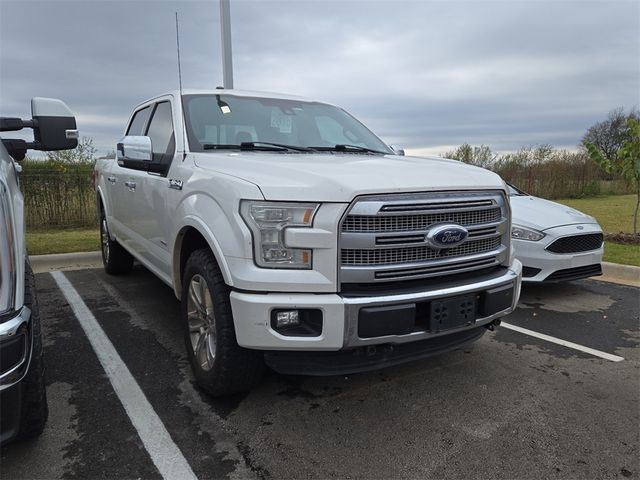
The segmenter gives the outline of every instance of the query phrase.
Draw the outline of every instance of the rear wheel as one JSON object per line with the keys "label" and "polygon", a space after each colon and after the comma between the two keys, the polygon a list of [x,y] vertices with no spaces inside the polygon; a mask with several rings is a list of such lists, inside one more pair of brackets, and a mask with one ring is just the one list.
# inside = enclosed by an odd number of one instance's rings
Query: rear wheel
{"label": "rear wheel", "polygon": [[117,241],[111,239],[108,229],[106,218],[103,210],[101,213],[100,225],[101,245],[103,263],[105,271],[109,274],[121,274],[131,272],[134,260],[130,253],[125,250]]}
{"label": "rear wheel", "polygon": [[237,344],[229,296],[230,291],[223,278],[213,254],[207,249],[201,249],[192,253],[185,266],[182,289],[182,315],[187,355],[198,384],[212,396],[223,396],[248,390],[261,379],[264,368],[264,357],[262,352],[242,348]]}
{"label": "rear wheel", "polygon": [[48,407],[44,376],[45,372],[39,312],[35,291],[34,276],[28,263],[25,275],[25,286],[24,303],[31,311],[31,325],[33,338],[32,343],[32,354],[28,372],[21,383],[22,393],[22,402],[20,424],[18,438],[31,438],[41,434],[48,418]]}

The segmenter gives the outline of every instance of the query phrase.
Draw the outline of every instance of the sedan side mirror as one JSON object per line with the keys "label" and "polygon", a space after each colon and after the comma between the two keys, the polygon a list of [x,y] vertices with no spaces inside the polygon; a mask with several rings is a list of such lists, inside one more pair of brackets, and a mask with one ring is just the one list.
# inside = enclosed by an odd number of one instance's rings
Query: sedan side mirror
{"label": "sedan side mirror", "polygon": [[40,97],[34,97],[31,101],[31,106],[33,122],[34,137],[35,143],[39,150],[49,151],[60,150],[66,150],[76,148],[78,144],[78,132],[75,118],[71,111],[65,103],[60,100]]}
{"label": "sedan side mirror", "polygon": [[396,155],[403,156],[405,155],[405,150],[396,145],[390,145],[390,147],[394,152]]}
{"label": "sedan side mirror", "polygon": [[150,137],[146,136],[125,136],[117,143],[116,154],[116,158],[118,165],[126,168],[130,168],[140,170],[148,170],[149,164],[152,160],[152,145]]}

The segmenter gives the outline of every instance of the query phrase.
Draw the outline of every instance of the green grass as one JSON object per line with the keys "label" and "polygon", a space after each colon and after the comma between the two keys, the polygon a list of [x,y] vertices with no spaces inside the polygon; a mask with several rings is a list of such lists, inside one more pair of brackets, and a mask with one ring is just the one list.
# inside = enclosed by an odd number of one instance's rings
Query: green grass
{"label": "green grass", "polygon": [[[565,199],[556,201],[570,206],[595,217],[605,232],[612,233],[624,232],[628,233],[633,231],[633,216],[636,199],[636,195],[617,195],[578,199]],[[604,261],[630,265],[640,266],[640,245],[634,245],[605,242]]]}
{"label": "green grass", "polygon": [[29,255],[34,255],[77,252],[96,251],[100,249],[99,233],[97,229],[66,229],[62,230],[34,231],[27,232],[26,237]]}
{"label": "green grass", "polygon": [[640,245],[635,245],[621,244],[609,242],[605,242],[604,257],[604,261],[609,262],[629,265],[640,266]]}
{"label": "green grass", "polygon": [[605,232],[612,233],[626,232],[628,233],[633,231],[633,216],[636,199],[636,195],[617,195],[613,196],[606,196],[578,199],[567,199],[555,200],[558,202],[570,206],[596,218]]}

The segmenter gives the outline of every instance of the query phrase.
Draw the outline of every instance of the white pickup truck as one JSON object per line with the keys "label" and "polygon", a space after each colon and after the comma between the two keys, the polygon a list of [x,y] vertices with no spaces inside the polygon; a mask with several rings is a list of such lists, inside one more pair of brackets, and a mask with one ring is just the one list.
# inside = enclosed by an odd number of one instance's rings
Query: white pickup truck
{"label": "white pickup truck", "polygon": [[[18,162],[24,159],[28,150],[65,150],[76,148],[78,135],[75,118],[65,103],[57,99],[34,97],[31,101],[32,118],[28,120],[9,117],[0,117],[0,131],[2,135],[0,146],[0,446],[18,438],[28,438],[41,434],[49,417],[44,375],[45,371],[40,319],[34,279],[26,249],[24,200],[20,189],[19,174],[22,169]],[[16,132],[27,128],[33,129],[34,142],[18,138],[6,138],[5,132]]]}
{"label": "white pickup truck", "polygon": [[283,95],[217,89],[170,92],[135,106],[124,136],[117,144],[116,160],[99,160],[96,165],[96,186],[105,270],[113,275],[131,270],[134,258],[169,285],[181,301],[186,348],[197,382],[212,395],[225,395],[247,389],[259,379],[265,364],[281,373],[321,375],[352,373],[394,364],[454,349],[473,341],[515,308],[520,292],[521,264],[512,256],[510,207],[505,183],[494,173],[446,159],[408,157],[396,152],[345,111],[329,104]]}

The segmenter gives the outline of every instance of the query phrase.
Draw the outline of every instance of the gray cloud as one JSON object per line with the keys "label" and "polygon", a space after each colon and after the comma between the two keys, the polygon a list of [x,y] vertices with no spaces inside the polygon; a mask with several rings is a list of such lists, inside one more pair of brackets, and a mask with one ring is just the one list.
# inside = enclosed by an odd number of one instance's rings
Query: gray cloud
{"label": "gray cloud", "polygon": [[[618,105],[630,108],[640,104],[640,3],[633,1],[474,1],[464,2],[342,1],[231,1],[236,88],[294,93],[338,104],[352,112],[386,140],[419,151],[438,153],[464,142],[489,144],[496,150],[513,150],[523,145],[546,143],[574,149],[585,129]],[[180,13],[183,78],[185,87],[214,87],[221,83],[218,1],[0,1],[0,109],[3,115],[27,115],[31,96],[62,97],[76,113],[83,134],[93,137],[101,152],[109,150],[120,135],[132,106],[150,96],[177,87],[174,12]]]}

